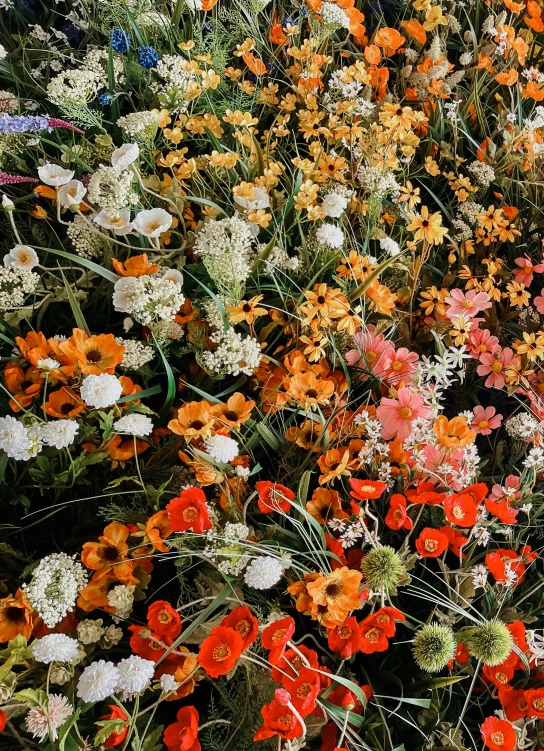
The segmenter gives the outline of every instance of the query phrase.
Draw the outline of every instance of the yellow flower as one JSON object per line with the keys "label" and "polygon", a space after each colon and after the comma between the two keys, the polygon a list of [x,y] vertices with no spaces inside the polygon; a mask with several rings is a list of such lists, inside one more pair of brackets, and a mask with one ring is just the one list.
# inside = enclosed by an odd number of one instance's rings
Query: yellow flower
{"label": "yellow flower", "polygon": [[272,214],[268,213],[265,209],[259,209],[255,211],[250,211],[248,214],[248,219],[251,223],[256,224],[263,228],[268,227],[272,219]]}
{"label": "yellow flower", "polygon": [[421,217],[410,213],[409,218],[411,222],[406,229],[414,232],[414,237],[415,241],[424,240],[431,244],[441,244],[447,231],[442,225],[442,217],[439,211],[430,215],[427,207],[423,206],[421,210]]}
{"label": "yellow flower", "polygon": [[432,6],[426,13],[425,20],[423,26],[426,31],[431,31],[435,29],[439,25],[448,25],[447,19],[442,13],[442,9],[438,6]]}
{"label": "yellow flower", "polygon": [[436,161],[431,157],[427,156],[425,160],[425,169],[427,173],[433,176],[440,174],[440,169]]}
{"label": "yellow flower", "polygon": [[202,75],[202,84],[205,89],[211,89],[215,90],[219,85],[221,80],[219,75],[212,69],[204,71]]}
{"label": "yellow flower", "polygon": [[206,157],[211,167],[231,169],[235,166],[238,160],[238,155],[235,153],[220,153],[214,150],[211,155],[207,155]]}
{"label": "yellow flower", "polygon": [[159,116],[159,127],[164,128],[172,122],[171,118],[169,116],[169,111],[166,109],[157,110],[159,109],[153,109],[152,111]]}
{"label": "yellow flower", "polygon": [[514,281],[513,281],[508,284],[506,288],[510,301],[511,305],[522,308],[528,306],[531,295],[527,289],[526,291],[525,285]]}
{"label": "yellow flower", "polygon": [[407,202],[410,209],[414,209],[421,201],[420,194],[420,188],[414,188],[411,182],[407,181],[405,186],[400,188],[399,202]]}
{"label": "yellow flower", "polygon": [[523,335],[524,342],[517,345],[516,349],[518,354],[522,355],[526,354],[529,361],[544,358],[544,334],[540,331],[536,333],[537,334],[524,332]]}

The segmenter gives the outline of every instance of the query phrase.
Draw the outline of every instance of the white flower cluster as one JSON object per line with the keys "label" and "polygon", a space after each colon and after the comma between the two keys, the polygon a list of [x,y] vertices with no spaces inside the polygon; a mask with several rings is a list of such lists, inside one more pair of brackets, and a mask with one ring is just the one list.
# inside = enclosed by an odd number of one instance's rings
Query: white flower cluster
{"label": "white flower cluster", "polygon": [[488,188],[495,178],[495,172],[492,167],[484,162],[478,161],[476,160],[469,165],[467,169],[474,178],[478,185],[483,188]]}
{"label": "white flower cluster", "polygon": [[187,62],[182,56],[176,55],[165,55],[158,61],[155,71],[164,82],[162,85],[156,84],[151,84],[151,89],[157,94],[162,94],[167,96],[170,101],[174,104],[174,111],[179,112],[186,112],[190,101],[183,96],[188,90],[191,84],[196,81],[196,76],[187,70]]}
{"label": "white flower cluster", "polygon": [[98,258],[102,255],[106,239],[105,237],[97,232],[92,232],[86,219],[76,214],[73,221],[69,222],[66,233],[72,244],[77,254],[84,258],[91,259]]}
{"label": "white flower cluster", "polygon": [[[47,87],[47,95],[51,102],[63,109],[68,111],[75,110],[84,110],[96,97],[100,90],[108,86],[108,72],[109,56],[107,50],[95,48],[90,50],[82,61],[76,68],[65,70],[51,80]],[[117,56],[113,56],[114,79],[121,84],[124,80],[124,62]]]}
{"label": "white flower cluster", "polygon": [[244,576],[244,580],[247,585],[253,588],[261,590],[268,589],[278,583],[283,573],[283,567],[280,561],[275,558],[268,556],[261,556],[252,560],[246,569]]}
{"label": "white flower cluster", "polygon": [[159,123],[159,117],[157,113],[152,111],[145,111],[141,112],[135,112],[121,117],[117,120],[117,124],[129,138],[133,138],[140,142],[153,139],[157,131]]}
{"label": "white flower cluster", "polygon": [[334,29],[343,28],[349,29],[350,25],[349,19],[345,11],[335,3],[329,2],[322,2],[320,13],[325,25]]}
{"label": "white flower cluster", "polygon": [[342,230],[332,223],[325,222],[316,230],[316,240],[321,245],[336,249],[341,248],[344,242],[344,234]]}
{"label": "white flower cluster", "polygon": [[536,433],[541,432],[540,423],[528,412],[521,412],[521,411],[508,419],[505,423],[505,427],[508,433],[512,438],[516,438],[525,441],[531,441]]}
{"label": "white flower cluster", "polygon": [[39,428],[36,426],[27,427],[13,416],[7,416],[5,417],[0,417],[0,449],[4,451],[9,458],[19,461],[26,461],[41,452],[42,444],[39,433]]}
{"label": "white flower cluster", "polygon": [[217,347],[212,351],[204,351],[201,356],[202,363],[206,370],[216,376],[227,374],[235,376],[241,373],[251,376],[259,365],[262,356],[259,342],[250,336],[245,337],[231,328],[226,331],[220,330],[210,335],[210,340]]}
{"label": "white flower cluster", "polygon": [[160,321],[170,321],[184,304],[185,298],[182,292],[181,283],[169,278],[143,275],[139,277],[122,277],[115,284],[114,288],[113,301],[116,311],[128,314],[141,324],[149,326]]}
{"label": "white flower cluster", "polygon": [[323,198],[322,205],[322,209],[326,217],[339,218],[344,212],[348,205],[348,197],[342,193],[335,191],[331,191]]}
{"label": "white flower cluster", "polygon": [[193,248],[196,255],[201,257],[208,272],[220,290],[235,299],[241,299],[243,286],[250,274],[255,253],[252,244],[253,235],[250,225],[237,216],[221,220],[213,220],[205,223],[197,233]]}
{"label": "white flower cluster", "polygon": [[107,596],[108,606],[115,608],[115,618],[120,619],[126,619],[131,613],[134,600],[135,585],[129,585],[119,584],[109,591]]}
{"label": "white flower cluster", "polygon": [[120,661],[116,666],[111,662],[100,660],[93,663],[84,669],[79,679],[77,687],[77,696],[86,702],[97,702],[102,701],[115,693],[121,693],[127,698],[134,695],[142,693],[148,686],[153,676],[155,669],[155,662],[133,655]]}
{"label": "white flower cluster", "polygon": [[154,359],[154,351],[152,347],[138,340],[126,339],[120,337],[116,337],[116,342],[125,348],[123,360],[119,367],[124,370],[137,370],[143,367],[143,366]]}
{"label": "white flower cluster", "polygon": [[102,640],[102,645],[108,647],[117,644],[121,639],[123,635],[122,629],[114,625],[103,628],[103,619],[86,619],[78,623],[77,628],[77,634],[79,642],[84,645],[88,645],[96,643]]}
{"label": "white flower cluster", "polygon": [[[265,261],[265,267],[268,273],[272,273],[276,270],[285,271],[296,271],[300,262],[298,256],[290,257],[285,249],[279,246],[274,246],[274,247]],[[260,257],[266,247],[266,244],[262,243],[257,246],[257,252]]]}
{"label": "white flower cluster", "polygon": [[370,194],[378,198],[384,198],[389,195],[395,197],[398,193],[400,187],[392,171],[384,172],[380,167],[361,165],[357,173],[357,178],[361,186]]}
{"label": "white flower cluster", "polygon": [[0,267],[0,311],[5,311],[23,306],[28,295],[36,291],[40,278],[38,274],[30,270],[19,268],[15,266],[10,266],[6,267]]}
{"label": "white flower cluster", "polygon": [[43,558],[34,570],[31,583],[23,585],[23,589],[32,605],[49,628],[53,628],[74,608],[79,591],[87,584],[87,574],[81,563],[64,553],[56,553]]}
{"label": "white flower cluster", "polygon": [[137,198],[132,192],[132,186],[133,176],[130,172],[121,170],[113,166],[101,165],[91,177],[88,187],[88,197],[90,202],[114,216],[128,206],[136,202]]}
{"label": "white flower cluster", "polygon": [[379,244],[381,249],[386,251],[389,255],[391,257],[397,256],[400,252],[400,247],[396,241],[389,237],[384,237],[379,240]]}

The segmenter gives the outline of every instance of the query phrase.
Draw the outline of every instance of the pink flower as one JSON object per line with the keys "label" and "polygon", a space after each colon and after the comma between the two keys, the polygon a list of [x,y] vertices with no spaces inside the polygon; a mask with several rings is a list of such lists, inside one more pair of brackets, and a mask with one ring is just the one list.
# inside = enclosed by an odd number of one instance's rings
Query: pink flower
{"label": "pink flower", "polygon": [[406,381],[410,379],[411,374],[417,369],[415,364],[419,359],[418,354],[403,347],[391,353],[386,363],[382,376],[387,383],[393,385],[398,384],[400,380]]}
{"label": "pink flower", "polygon": [[540,296],[534,298],[534,304],[536,309],[540,314],[544,314],[544,288],[542,288]]}
{"label": "pink flower", "polygon": [[490,496],[493,501],[498,502],[505,499],[510,501],[517,500],[520,495],[520,480],[519,476],[513,475],[509,475],[505,480],[504,485],[494,484]]}
{"label": "pink flower", "polygon": [[503,419],[502,415],[497,415],[495,407],[491,406],[484,409],[482,406],[478,405],[473,410],[474,417],[470,426],[477,434],[488,435],[495,429],[499,427]]}
{"label": "pink flower", "polygon": [[474,358],[479,359],[482,354],[488,352],[492,354],[500,350],[498,338],[490,334],[489,330],[485,329],[477,329],[470,332],[467,344],[468,351]]}
{"label": "pink flower", "polygon": [[523,258],[519,258],[515,259],[515,264],[520,267],[519,269],[514,271],[514,275],[515,281],[528,287],[532,282],[534,273],[540,273],[544,272],[544,264],[542,263],[534,265],[531,259],[526,256]]}
{"label": "pink flower", "polygon": [[452,290],[450,296],[445,298],[445,303],[449,306],[446,315],[452,321],[454,316],[463,315],[469,318],[475,317],[479,312],[492,307],[492,303],[488,294],[484,292],[478,292],[471,290],[465,294],[461,289],[456,288]]}
{"label": "pink flower", "polygon": [[395,349],[393,343],[385,338],[382,334],[375,335],[375,326],[371,324],[367,327],[367,331],[355,333],[354,340],[359,349],[353,349],[347,352],[345,356],[346,362],[350,365],[358,365],[362,370],[361,378],[365,380],[368,376],[368,371],[374,375],[379,375],[384,369],[388,360],[394,353]]}
{"label": "pink flower", "polygon": [[501,352],[489,353],[483,353],[480,357],[480,364],[477,368],[477,373],[481,376],[488,376],[485,382],[485,386],[501,389],[505,386],[504,370],[514,358],[514,353],[510,348],[506,347]]}
{"label": "pink flower", "polygon": [[412,421],[419,417],[428,418],[432,417],[432,412],[430,408],[425,406],[423,397],[415,393],[409,387],[403,387],[398,390],[397,399],[387,398],[382,398],[381,403],[376,412],[378,418],[382,425],[382,437],[386,440],[396,438],[403,441],[410,435],[412,428]]}

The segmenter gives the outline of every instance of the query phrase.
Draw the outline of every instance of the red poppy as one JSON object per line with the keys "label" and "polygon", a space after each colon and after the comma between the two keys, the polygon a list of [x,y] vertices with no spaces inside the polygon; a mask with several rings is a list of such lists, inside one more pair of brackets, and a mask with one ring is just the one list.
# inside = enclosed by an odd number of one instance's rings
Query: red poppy
{"label": "red poppy", "polygon": [[406,509],[406,498],[400,494],[394,494],[390,499],[390,508],[385,518],[385,522],[388,527],[393,530],[407,529],[410,530],[413,526],[413,521],[408,515]]}
{"label": "red poppy", "polygon": [[396,626],[395,619],[401,620],[405,621],[405,616],[395,608],[391,607],[383,607],[374,613],[368,616],[360,623],[359,627],[360,643],[359,647],[362,652],[366,654],[385,651],[389,647],[388,639],[394,635],[396,630]]}
{"label": "red poppy", "polygon": [[350,479],[348,480],[352,490],[350,494],[352,498],[361,501],[379,498],[387,488],[387,483],[380,481]]}
{"label": "red poppy", "polygon": [[482,670],[484,678],[489,682],[494,684],[498,688],[508,685],[514,676],[515,667],[511,660],[508,659],[498,666],[490,667],[484,665]]}
{"label": "red poppy", "polygon": [[119,723],[126,722],[127,724],[118,732],[112,731],[105,741],[103,741],[103,746],[106,748],[113,748],[122,744],[125,739],[128,732],[129,717],[122,708],[116,705],[108,705],[110,712],[107,714],[100,716],[99,720],[118,720]]}
{"label": "red poppy", "polygon": [[303,667],[320,668],[317,652],[301,644],[297,649],[291,649],[287,650],[279,661],[277,667],[273,667],[271,673],[272,680],[288,689],[292,682],[298,675]]}
{"label": "red poppy", "polygon": [[[516,645],[520,651],[527,655],[529,660],[531,657],[526,637],[526,626],[520,621],[514,621],[510,624],[506,624],[507,629],[510,631]],[[524,667],[520,658],[515,651],[512,650],[509,657],[514,661],[515,668],[523,669]]]}
{"label": "red poppy", "polygon": [[451,495],[444,500],[444,509],[447,520],[452,524],[462,527],[471,527],[476,523],[478,514],[478,509],[471,495],[465,492],[457,494]]}
{"label": "red poppy", "polygon": [[356,617],[352,616],[346,619],[344,623],[328,630],[327,636],[329,648],[340,655],[344,659],[348,659],[359,650],[359,626]]}
{"label": "red poppy", "polygon": [[163,656],[166,651],[166,647],[161,643],[162,639],[156,634],[150,633],[149,628],[144,626],[131,625],[127,629],[132,632],[129,643],[133,653],[142,658],[156,662]]}
{"label": "red poppy", "polygon": [[0,733],[1,731],[2,733],[6,726],[7,722],[7,716],[4,710],[0,709]]}
{"label": "red poppy", "polygon": [[[339,560],[332,558],[330,559],[331,567],[334,570],[348,565],[348,564],[344,549],[341,543],[325,531],[324,534],[327,547],[330,551],[336,555]],[[359,552],[363,552],[359,548]],[[353,565],[348,567],[353,568]]]}
{"label": "red poppy", "polygon": [[244,648],[244,641],[241,635],[232,628],[221,626],[217,626],[211,631],[209,635],[202,643],[197,658],[199,663],[204,669],[209,676],[215,678],[226,674],[234,667]]}
{"label": "red poppy", "polygon": [[517,743],[516,733],[511,723],[493,716],[486,718],[481,727],[482,738],[484,741],[485,745],[493,751],[513,751]]}
{"label": "red poppy", "polygon": [[190,487],[182,491],[179,497],[172,499],[166,507],[168,514],[169,521],[173,531],[178,532],[190,530],[201,535],[206,530],[211,529],[212,525],[209,517],[209,513],[204,492],[199,488]]}
{"label": "red poppy", "polygon": [[259,624],[257,619],[251,612],[247,606],[242,606],[234,609],[221,621],[220,625],[225,627],[232,628],[240,634],[243,640],[243,650],[247,649],[256,639],[258,635]]}
{"label": "red poppy", "polygon": [[182,622],[179,613],[166,601],[155,601],[148,609],[147,614],[147,621],[150,630],[162,638],[160,639],[169,645],[180,635],[182,628]]}
{"label": "red poppy", "polygon": [[255,486],[258,493],[258,505],[261,512],[266,514],[281,510],[286,513],[290,510],[291,502],[294,498],[295,493],[283,485],[267,481],[258,481]]}
{"label": "red poppy", "polygon": [[497,549],[499,550],[486,554],[485,563],[491,573],[497,582],[500,582],[512,580],[515,585],[519,584],[523,581],[526,569],[526,566],[520,555],[511,549]]}
{"label": "red poppy", "polygon": [[447,537],[450,551],[456,556],[465,555],[461,553],[461,548],[467,543],[469,538],[462,535],[456,530],[448,526],[443,526],[438,531]]}
{"label": "red poppy", "polygon": [[302,717],[304,717],[314,711],[317,697],[320,691],[320,677],[318,673],[308,667],[303,667],[300,672],[297,678],[289,684],[287,689],[290,696],[292,704]]}
{"label": "red poppy", "polygon": [[405,494],[411,503],[418,504],[439,505],[445,499],[445,494],[443,493],[436,492],[434,484],[432,482],[426,481],[419,484],[416,489],[407,490]]}
{"label": "red poppy", "polygon": [[514,722],[520,719],[527,717],[528,711],[528,703],[523,689],[514,689],[510,686],[499,687],[498,693],[498,697],[506,716],[509,721]]}
{"label": "red poppy", "polygon": [[544,719],[544,688],[538,688],[536,689],[530,689],[525,692],[525,697],[527,704],[527,715],[530,717],[537,717],[540,719]]}
{"label": "red poppy", "polygon": [[292,711],[287,707],[275,700],[265,705],[261,708],[261,714],[263,718],[263,726],[254,734],[254,741],[258,741],[267,739],[277,735],[281,738],[288,740],[292,740],[302,735],[303,729],[301,724]]}
{"label": "red poppy", "polygon": [[473,501],[476,505],[480,505],[484,500],[488,493],[488,489],[485,483],[476,483],[463,490],[462,493],[464,495],[470,495]]}
{"label": "red poppy", "polygon": [[163,735],[163,740],[169,751],[200,751],[201,745],[197,738],[199,722],[199,714],[194,706],[188,706],[179,709],[176,716],[177,721],[166,728]]}
{"label": "red poppy", "polygon": [[277,665],[285,651],[287,642],[291,639],[295,630],[295,623],[292,617],[288,616],[287,617],[277,620],[268,625],[263,631],[261,635],[261,643],[264,648],[270,650],[269,656],[269,660],[273,665]]}
{"label": "red poppy", "polygon": [[485,500],[486,509],[500,520],[503,524],[512,525],[517,523],[518,510],[511,507],[507,500],[494,501],[489,498]]}
{"label": "red poppy", "polygon": [[421,532],[415,543],[418,553],[423,557],[439,557],[448,547],[448,539],[445,534],[433,528],[425,527]]}

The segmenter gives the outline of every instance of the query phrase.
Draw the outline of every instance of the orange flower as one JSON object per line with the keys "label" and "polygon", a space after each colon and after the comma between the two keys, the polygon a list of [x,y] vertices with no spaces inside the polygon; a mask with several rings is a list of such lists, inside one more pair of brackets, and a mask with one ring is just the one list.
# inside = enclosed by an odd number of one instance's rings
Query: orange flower
{"label": "orange flower", "polygon": [[309,371],[305,373],[298,373],[289,379],[287,379],[286,388],[287,394],[306,408],[310,408],[316,405],[327,403],[334,393],[335,389],[335,385],[333,381],[324,379],[318,379],[313,372]]}
{"label": "orange flower", "polygon": [[386,27],[379,29],[374,38],[374,43],[383,49],[386,56],[391,56],[396,53],[399,48],[403,45],[406,40],[396,29]]}
{"label": "orange flower", "polygon": [[177,419],[172,420],[167,424],[171,431],[178,435],[184,436],[188,439],[200,437],[207,437],[211,434],[214,421],[214,417],[211,406],[206,400],[198,401],[188,402],[178,409]]}
{"label": "orange flower", "polygon": [[18,412],[23,408],[27,407],[39,393],[43,382],[39,370],[32,366],[28,367],[26,372],[19,366],[13,363],[9,363],[5,368],[4,375],[6,386],[9,392],[13,394],[13,398],[9,400],[9,406],[14,412]]}
{"label": "orange flower", "polygon": [[82,412],[85,408],[85,404],[73,390],[65,386],[58,390],[48,394],[48,400],[44,403],[45,412],[49,415],[61,419],[71,418]]}
{"label": "orange flower", "polygon": [[266,67],[262,61],[254,56],[252,52],[247,52],[242,55],[243,60],[249,69],[254,75],[259,76],[263,76],[266,72]]}
{"label": "orange flower", "polygon": [[472,498],[469,494],[460,493],[452,495],[445,499],[444,504],[444,510],[447,518],[450,523],[461,527],[471,527],[477,522],[478,509]]}
{"label": "orange flower", "polygon": [[269,40],[272,44],[279,45],[284,43],[288,38],[283,31],[282,23],[275,23],[270,30],[269,36]]}
{"label": "orange flower", "polygon": [[0,599],[0,643],[10,641],[19,635],[28,639],[32,633],[33,625],[32,608],[24,592],[19,588],[13,597],[8,597]]}
{"label": "orange flower", "polygon": [[81,558],[84,565],[97,572],[94,576],[98,580],[112,572],[118,579],[122,580],[132,577],[133,563],[127,557],[128,545],[126,541],[129,535],[129,528],[119,522],[111,522],[104,530],[103,535],[98,538],[99,542],[88,542],[83,545]]}
{"label": "orange flower", "polygon": [[150,275],[157,271],[160,265],[155,264],[149,264],[147,253],[128,258],[126,261],[122,262],[116,259],[112,259],[112,264],[116,272],[123,277],[139,277],[145,275]]}
{"label": "orange flower", "polygon": [[154,549],[163,552],[168,552],[169,548],[165,545],[163,541],[172,534],[173,531],[169,521],[167,510],[161,510],[150,517],[147,521],[145,531],[146,537],[153,546]]}
{"label": "orange flower", "polygon": [[315,606],[326,608],[328,615],[327,622],[339,625],[345,621],[350,611],[358,609],[360,605],[359,588],[363,573],[348,568],[344,566],[324,576],[320,574],[314,581],[307,584],[307,591]]}
{"label": "orange flower", "polygon": [[421,532],[415,543],[418,553],[423,557],[438,557],[448,549],[448,537],[434,528],[426,527]]}
{"label": "orange flower", "polygon": [[380,497],[387,488],[387,483],[380,481],[350,479],[349,481],[352,491],[350,495],[357,500],[364,501],[371,499],[376,499]]}
{"label": "orange flower", "polygon": [[255,405],[255,401],[246,399],[243,394],[239,392],[235,392],[228,400],[226,404],[224,403],[215,404],[211,409],[212,413],[221,424],[223,426],[237,429],[250,418],[251,412]]}
{"label": "orange flower", "polygon": [[474,442],[476,437],[476,433],[468,427],[467,420],[463,417],[457,416],[449,420],[444,415],[440,415],[435,421],[433,426],[433,430],[441,444],[448,448],[457,448],[462,447]]}
{"label": "orange flower", "polygon": [[422,45],[426,44],[427,38],[427,34],[425,29],[423,25],[419,23],[416,19],[410,19],[410,20],[401,22],[401,24],[408,35],[414,39],[420,44]]}
{"label": "orange flower", "polygon": [[299,427],[296,426],[288,428],[285,432],[285,437],[287,441],[294,443],[301,448],[318,452],[322,451],[319,442],[320,436],[324,433],[325,429],[323,425],[312,420],[307,420]]}
{"label": "orange flower", "polygon": [[133,576],[126,579],[119,579],[111,570],[105,575],[99,578],[94,574],[87,586],[80,591],[77,602],[77,606],[86,612],[90,612],[97,608],[102,608],[108,612],[112,612],[116,609],[108,604],[108,594],[117,586],[122,585],[124,586],[139,585],[139,580]]}
{"label": "orange flower", "polygon": [[94,336],[88,336],[83,330],[75,328],[72,337],[66,341],[61,342],[59,346],[61,350],[73,363],[78,365],[84,375],[106,373],[113,374],[115,367],[123,361],[124,355],[124,347],[118,344],[112,334],[102,334]]}
{"label": "orange flower", "polygon": [[380,50],[378,46],[374,44],[367,46],[364,51],[364,56],[368,63],[374,65],[378,65],[381,60],[381,54]]}
{"label": "orange flower", "polygon": [[342,519],[350,518],[348,514],[342,510],[341,500],[337,491],[321,488],[317,488],[314,492],[310,501],[306,502],[306,509],[318,522],[322,526],[326,525],[329,520],[333,518]]}
{"label": "orange flower", "polygon": [[211,631],[209,635],[202,643],[197,658],[199,663],[210,677],[216,678],[222,675],[226,675],[234,667],[244,648],[244,640],[240,633],[232,628],[221,626],[217,626]]}
{"label": "orange flower", "polygon": [[323,485],[328,483],[343,475],[349,475],[350,473],[348,466],[350,461],[349,449],[344,448],[338,449],[331,449],[319,457],[318,461],[318,465],[322,473],[319,479],[319,484]]}
{"label": "orange flower", "polygon": [[206,530],[211,529],[212,523],[209,517],[209,511],[204,492],[199,488],[190,487],[183,490],[179,496],[171,500],[167,506],[168,518],[173,531],[177,532],[190,530],[197,534],[201,534]]}
{"label": "orange flower", "polygon": [[492,716],[486,718],[481,727],[482,738],[486,746],[493,751],[513,751],[517,744],[517,737],[515,729],[510,722]]}
{"label": "orange flower", "polygon": [[514,84],[518,79],[518,72],[514,69],[509,69],[511,70],[500,73],[495,76],[495,80],[500,84],[509,86]]}

